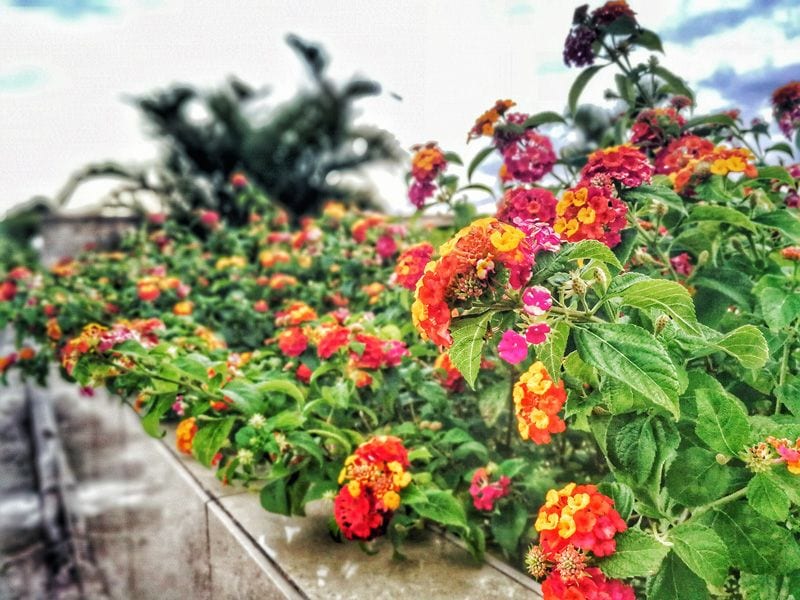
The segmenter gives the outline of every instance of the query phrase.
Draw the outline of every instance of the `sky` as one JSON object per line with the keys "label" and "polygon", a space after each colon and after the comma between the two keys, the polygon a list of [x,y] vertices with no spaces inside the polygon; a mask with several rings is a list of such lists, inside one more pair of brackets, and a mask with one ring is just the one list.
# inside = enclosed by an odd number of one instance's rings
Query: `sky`
{"label": "sky", "polygon": [[[342,82],[357,74],[381,82],[384,94],[361,101],[359,120],[392,131],[403,149],[432,139],[468,158],[481,148],[475,143],[465,147],[466,132],[475,118],[498,98],[513,98],[522,112],[563,111],[569,87],[578,70],[565,68],[561,54],[576,3],[559,0],[37,0],[0,0],[0,183],[0,213],[37,194],[53,197],[72,173],[87,163],[112,159],[137,166],[157,157],[159,148],[147,134],[135,109],[124,99],[183,81],[209,90],[233,74],[252,85],[270,87],[269,104],[284,102],[307,82],[303,68],[284,40],[288,32],[323,45],[332,59],[330,74]],[[747,117],[769,118],[768,94],[776,87],[800,76],[800,2],[796,0],[629,0],[641,24],[662,34],[666,55],[659,60],[697,88],[699,113],[738,106]],[[368,176],[389,207],[406,207],[402,169],[372,169]],[[106,181],[81,187],[69,207],[74,210],[95,202],[110,188]],[[598,77],[586,90],[582,99],[600,104],[611,79]]]}

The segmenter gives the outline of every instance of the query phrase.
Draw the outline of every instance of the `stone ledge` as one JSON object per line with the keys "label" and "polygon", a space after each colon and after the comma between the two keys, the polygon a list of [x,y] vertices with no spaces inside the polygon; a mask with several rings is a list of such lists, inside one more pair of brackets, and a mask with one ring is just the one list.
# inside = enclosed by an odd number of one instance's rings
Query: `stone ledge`
{"label": "stone ledge", "polygon": [[212,597],[251,597],[255,593],[270,598],[344,599],[349,598],[418,598],[443,599],[485,597],[489,590],[493,598],[541,598],[539,585],[492,556],[483,564],[477,564],[454,536],[434,531],[422,531],[418,539],[408,540],[402,549],[407,560],[393,560],[390,542],[384,539],[376,541],[376,555],[367,555],[354,543],[337,544],[328,536],[327,521],[332,511],[330,501],[318,501],[307,505],[307,517],[288,517],[263,511],[254,493],[221,485],[211,472],[192,459],[178,454],[173,448],[171,432],[159,445],[165,458],[206,502],[211,570]]}

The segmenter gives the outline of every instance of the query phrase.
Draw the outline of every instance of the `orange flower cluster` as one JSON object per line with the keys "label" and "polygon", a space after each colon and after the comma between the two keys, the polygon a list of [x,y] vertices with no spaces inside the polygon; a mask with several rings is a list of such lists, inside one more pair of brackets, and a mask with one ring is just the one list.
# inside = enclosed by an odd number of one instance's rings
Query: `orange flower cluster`
{"label": "orange flower cluster", "polygon": [[270,268],[280,263],[289,263],[291,260],[291,256],[286,251],[280,250],[263,250],[259,255],[259,261],[262,267],[266,269]]}
{"label": "orange flower cluster", "polygon": [[176,431],[176,446],[179,451],[185,454],[192,454],[193,441],[198,429],[195,417],[190,417],[179,422]]}
{"label": "orange flower cluster", "polygon": [[276,313],[276,317],[275,322],[277,326],[286,326],[297,325],[309,321],[317,320],[317,314],[312,307],[301,301],[294,301],[284,310]]}
{"label": "orange flower cluster", "polygon": [[477,118],[473,127],[468,134],[468,141],[483,136],[493,136],[495,130],[495,126],[502,116],[511,108],[517,104],[509,99],[505,100],[497,100],[494,106],[485,112]]}
{"label": "orange flower cluster", "polygon": [[614,553],[616,549],[615,535],[626,530],[627,525],[614,508],[614,500],[598,492],[597,487],[593,485],[578,485],[571,483],[560,490],[551,489],[547,492],[545,504],[540,508],[534,527],[539,534],[539,544],[545,557],[552,558],[570,545],[599,557],[608,556]]}
{"label": "orange flower cluster", "polygon": [[707,152],[702,154],[697,158],[689,160],[685,166],[678,170],[668,173],[676,192],[681,192],[691,188],[710,175],[726,176],[730,173],[743,173],[747,177],[757,177],[757,169],[753,163],[753,155],[747,148],[728,148],[721,146],[717,146]]}
{"label": "orange flower cluster", "polygon": [[645,155],[637,147],[627,144],[597,150],[588,156],[588,161],[581,171],[581,176],[584,181],[600,177],[616,182],[628,187],[637,187],[649,182],[655,170]]}
{"label": "orange flower cluster", "polygon": [[558,415],[566,400],[566,393],[562,380],[555,384],[541,361],[537,361],[532,364],[527,371],[520,376],[513,389],[513,397],[518,428],[521,437],[525,440],[529,439],[539,445],[550,443],[552,434],[564,432],[565,428],[565,423]]}
{"label": "orange flower cluster", "polygon": [[417,283],[422,276],[425,268],[434,253],[434,248],[429,242],[422,242],[408,248],[399,255],[394,271],[394,282],[409,290],[415,290]]}
{"label": "orange flower cluster", "polygon": [[448,353],[445,352],[440,354],[436,359],[434,363],[434,369],[438,371],[437,378],[443,387],[454,392],[458,392],[463,389],[464,381],[463,377],[460,372],[452,363]]}
{"label": "orange flower cluster", "polygon": [[343,485],[334,501],[334,515],[337,523],[346,538],[368,540],[383,532],[393,513],[400,505],[400,491],[411,483],[411,474],[406,470],[409,466],[408,453],[401,440],[393,436],[377,436],[362,444],[346,460],[339,477],[339,483]]}
{"label": "orange flower cluster", "polygon": [[565,241],[575,242],[586,239],[592,239],[600,241],[611,248],[615,247],[621,240],[620,232],[626,224],[627,205],[614,195],[610,187],[599,187],[583,182],[576,187],[566,191],[556,206],[556,217],[553,229]]}
{"label": "orange flower cluster", "polygon": [[501,269],[508,271],[510,287],[518,290],[529,280],[534,259],[534,249],[524,232],[517,228],[492,218],[483,218],[462,229],[449,241],[440,248],[440,258],[428,265],[417,286],[412,311],[413,322],[424,339],[429,339],[439,345],[449,347],[452,343],[449,327],[453,310],[457,310],[458,306],[469,306],[469,302],[482,296],[493,288]]}
{"label": "orange flower cluster", "polygon": [[423,206],[426,200],[434,195],[436,189],[435,180],[447,167],[447,161],[443,152],[435,143],[431,142],[423,146],[413,146],[415,153],[412,158],[411,177],[413,181],[409,187],[408,196],[413,205],[419,209]]}
{"label": "orange flower cluster", "polygon": [[710,141],[704,138],[694,135],[686,135],[671,142],[656,155],[655,161],[656,173],[663,174],[668,174],[680,170],[690,163],[689,162],[702,156],[710,152],[714,149],[714,144]]}
{"label": "orange flower cluster", "polygon": [[385,215],[373,214],[367,214],[362,218],[353,223],[351,230],[351,234],[354,240],[359,243],[363,243],[366,239],[368,232],[387,221]]}

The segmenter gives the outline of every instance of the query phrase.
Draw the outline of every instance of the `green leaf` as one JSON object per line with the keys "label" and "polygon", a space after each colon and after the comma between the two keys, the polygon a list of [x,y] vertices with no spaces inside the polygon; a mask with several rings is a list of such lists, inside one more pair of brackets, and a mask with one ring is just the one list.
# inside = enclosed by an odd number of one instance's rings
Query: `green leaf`
{"label": "green leaf", "polygon": [[299,386],[291,380],[285,379],[273,379],[257,385],[258,390],[265,393],[276,392],[284,394],[295,400],[301,407],[305,401],[305,395]]}
{"label": "green leaf", "polygon": [[750,428],[745,411],[733,397],[726,393],[722,393],[714,389],[697,389],[695,393],[698,415],[695,431],[699,438],[705,442],[708,447],[717,452],[730,456],[735,456],[747,446],[750,439]]}
{"label": "green leaf", "polygon": [[690,211],[689,221],[710,221],[726,223],[738,227],[754,233],[756,232],[756,226],[746,215],[733,208],[727,206],[707,205],[697,205]]}
{"label": "green leaf", "polygon": [[780,209],[772,212],[760,215],[754,218],[753,222],[766,227],[776,229],[782,232],[794,242],[800,242],[800,219],[787,209]]}
{"label": "green leaf", "polygon": [[610,378],[619,380],[649,398],[653,406],[666,410],[677,419],[679,415],[678,392],[680,385],[676,369],[663,346],[649,333],[636,325],[628,324],[592,324],[575,325],[574,336],[580,357],[588,364],[594,366]]}
{"label": "green leaf", "polygon": [[730,468],[719,464],[716,460],[715,454],[698,447],[691,447],[684,450],[679,450],[677,456],[668,469],[665,482],[667,490],[671,497],[685,506],[690,507],[701,505],[721,497],[726,491],[730,482],[731,476]]}
{"label": "green leaf", "polygon": [[289,516],[291,513],[290,505],[291,507],[285,476],[268,482],[262,488],[260,492],[260,501],[263,508],[270,512]]}
{"label": "green leaf", "polygon": [[251,415],[265,411],[265,404],[263,400],[263,395],[255,385],[248,381],[241,379],[234,379],[227,384],[221,391],[223,395],[229,398],[233,401],[234,405],[246,415]]}
{"label": "green leaf", "polygon": [[587,68],[582,71],[575,80],[569,91],[568,98],[568,103],[569,113],[574,117],[577,108],[577,104],[581,94],[588,83],[594,76],[598,72],[606,65],[595,65]]}
{"label": "green leaf", "polygon": [[716,114],[712,115],[701,115],[688,120],[682,129],[685,131],[701,125],[720,125],[731,128],[736,127],[736,121],[730,116],[723,114]]}
{"label": "green leaf", "polygon": [[670,316],[678,327],[691,333],[697,333],[697,321],[693,302],[686,288],[677,282],[659,279],[638,281],[626,289],[621,295],[624,304],[644,310],[651,309],[656,309]]}
{"label": "green leaf", "polygon": [[724,583],[727,577],[730,564],[730,559],[726,545],[713,529],[703,525],[692,523],[685,523],[675,527],[669,531],[669,539],[673,544],[673,550],[682,561],[697,575],[715,585],[721,587]]}
{"label": "green leaf", "polygon": [[616,536],[616,550],[613,555],[601,561],[599,565],[606,576],[613,578],[622,578],[652,575],[657,572],[662,562],[669,552],[669,547],[657,540],[652,536],[638,529],[632,528]]}
{"label": "green leaf", "polygon": [[788,518],[789,510],[789,498],[780,486],[774,480],[764,473],[758,473],[748,482],[747,489],[747,497],[749,505],[757,512],[769,519],[775,521],[784,521]]}
{"label": "green leaf", "polygon": [[642,28],[632,37],[631,41],[635,44],[652,51],[656,51],[663,54],[664,52],[660,37],[655,32]]}
{"label": "green leaf", "polygon": [[705,600],[709,598],[708,590],[704,581],[689,569],[676,553],[670,551],[657,574],[648,581],[647,590],[647,600]]}
{"label": "green leaf", "polygon": [[619,244],[613,248],[613,252],[621,264],[625,265],[629,260],[637,245],[638,239],[638,233],[636,229],[632,228],[627,228],[621,231],[621,240]]}
{"label": "green leaf", "polygon": [[490,523],[491,530],[495,540],[510,555],[515,555],[518,548],[520,539],[528,522],[528,512],[524,503],[507,503],[499,513],[492,516]]}
{"label": "green leaf", "polygon": [[566,123],[565,119],[560,115],[551,111],[544,111],[530,116],[523,124],[523,128],[533,128],[544,124],[555,123]]}
{"label": "green leaf", "polygon": [[444,156],[447,162],[461,166],[463,166],[463,162],[458,154],[452,151],[444,152]]}
{"label": "green leaf", "polygon": [[758,174],[756,179],[776,180],[787,185],[794,187],[795,182],[794,179],[785,168],[781,166],[774,165],[772,166],[767,166],[758,168]]}
{"label": "green leaf", "polygon": [[765,365],[769,357],[769,351],[766,340],[761,332],[754,325],[744,325],[730,332],[718,339],[710,342],[711,347],[722,351],[737,359],[744,368],[753,369],[760,369]]}
{"label": "green leaf", "polygon": [[163,438],[166,432],[160,428],[160,422],[162,418],[170,408],[175,401],[174,395],[171,395],[158,398],[145,416],[141,420],[143,428],[148,435],[158,439]]}
{"label": "green leaf", "polygon": [[793,157],[794,154],[791,145],[785,142],[780,142],[770,146],[766,149],[765,153],[774,152],[781,152],[786,154],[790,157]]}
{"label": "green leaf", "polygon": [[765,322],[772,331],[778,331],[792,323],[800,314],[800,294],[794,293],[780,287],[776,287],[768,286],[761,289],[757,294]]}
{"label": "green leaf", "polygon": [[486,158],[492,154],[495,150],[494,146],[490,146],[479,151],[476,155],[470,162],[467,171],[467,180],[470,182],[475,171],[483,162]]}
{"label": "green leaf", "polygon": [[494,315],[494,311],[488,311],[476,316],[462,317],[454,320],[451,324],[451,332],[453,343],[449,351],[450,360],[462,375],[467,383],[474,389],[474,384],[480,369],[481,356],[485,342],[485,337],[490,319]]}
{"label": "green leaf", "polygon": [[706,268],[692,278],[692,283],[696,288],[713,290],[720,293],[741,308],[749,310],[753,303],[752,290],[753,284],[750,278],[744,273],[739,270],[724,268]]}
{"label": "green leaf", "polygon": [[620,515],[623,520],[627,520],[632,512],[634,501],[634,494],[630,487],[620,482],[602,482],[597,486],[600,492],[612,498],[614,502],[614,507]]}
{"label": "green leaf", "polygon": [[757,575],[748,573],[741,573],[739,579],[739,589],[745,600],[797,600],[797,596],[794,592],[800,589],[800,574],[796,573],[786,576]]}
{"label": "green leaf", "polygon": [[711,525],[727,545],[733,566],[748,572],[758,574],[785,574],[800,568],[800,548],[789,530],[765,518],[744,502],[735,502],[714,510]]}
{"label": "green leaf", "polygon": [[656,440],[651,426],[650,417],[626,415],[612,418],[609,424],[606,434],[606,444],[609,459],[613,465],[622,470],[637,484],[641,484],[647,480],[652,470],[657,452]]}
{"label": "green leaf", "polygon": [[568,247],[566,251],[566,259],[570,261],[585,260],[597,260],[610,265],[618,270],[622,270],[622,265],[612,251],[604,244],[596,240],[583,240]]}
{"label": "green leaf", "polygon": [[668,87],[673,93],[686,96],[693,100],[694,100],[694,93],[688,86],[683,79],[679,77],[664,67],[659,65],[656,65],[651,68],[653,73],[665,81]]}
{"label": "green leaf", "polygon": [[427,498],[427,502],[413,505],[413,509],[422,517],[445,526],[452,526],[463,530],[467,530],[468,526],[463,505],[454,497],[451,491],[425,490],[425,494]]}
{"label": "green leaf", "polygon": [[560,378],[561,367],[569,336],[570,328],[569,324],[564,321],[559,321],[551,330],[546,341],[535,347],[535,352],[537,360],[541,361],[554,381],[558,382]]}
{"label": "green leaf", "polygon": [[228,440],[232,428],[236,420],[235,416],[204,423],[199,428],[194,438],[192,446],[192,452],[199,462],[208,467],[216,454]]}
{"label": "green leaf", "polygon": [[400,492],[402,504],[410,506],[416,506],[420,504],[424,504],[428,502],[428,498],[420,489],[420,488],[413,483],[411,483]]}

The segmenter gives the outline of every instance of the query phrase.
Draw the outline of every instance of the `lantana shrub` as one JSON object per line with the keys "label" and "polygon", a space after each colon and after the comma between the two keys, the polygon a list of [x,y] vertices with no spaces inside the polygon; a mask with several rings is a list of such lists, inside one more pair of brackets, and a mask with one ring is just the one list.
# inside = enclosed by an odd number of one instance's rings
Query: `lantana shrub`
{"label": "lantana shrub", "polygon": [[[139,411],[145,431],[160,437],[163,422],[176,422],[176,447],[215,470],[220,481],[257,487],[265,510],[302,515],[307,502],[331,499],[332,534],[364,543],[386,534],[399,554],[402,540],[428,520],[460,536],[475,556],[497,551],[539,580],[545,598],[789,598],[800,589],[800,378],[797,374],[800,324],[800,219],[798,215],[798,82],[780,87],[771,98],[782,139],[773,139],[766,122],[743,123],[737,111],[695,116],[693,90],[646,51],[663,52],[658,36],[640,25],[631,6],[616,0],[594,9],[579,7],[565,43],[564,60],[581,70],[568,94],[566,112],[522,113],[513,100],[500,99],[467,127],[469,145],[486,144],[468,163],[432,142],[412,148],[408,199],[420,213],[439,206],[451,211],[454,226],[431,225],[419,214],[406,222],[330,203],[319,217],[289,228],[287,217],[261,197],[247,227],[234,228],[207,212],[196,214],[203,235],[162,218],[152,219],[116,253],[89,252],[47,270],[10,264],[1,271],[0,319],[15,326],[19,350],[0,359],[0,374],[14,367],[43,381],[53,360],[86,389],[104,385]],[[579,147],[549,136],[583,123],[579,99],[588,81],[605,69],[618,71],[606,96],[616,103],[608,129]],[[479,216],[466,198],[477,191],[497,198],[495,214]],[[478,168],[493,156],[500,164],[495,186],[473,180]],[[259,194],[240,173],[235,185],[245,199]]]}

